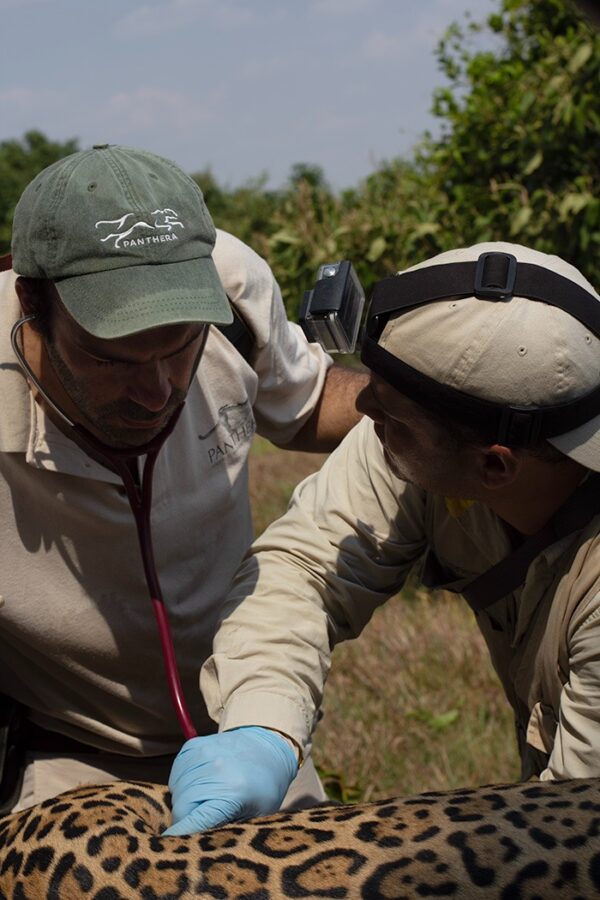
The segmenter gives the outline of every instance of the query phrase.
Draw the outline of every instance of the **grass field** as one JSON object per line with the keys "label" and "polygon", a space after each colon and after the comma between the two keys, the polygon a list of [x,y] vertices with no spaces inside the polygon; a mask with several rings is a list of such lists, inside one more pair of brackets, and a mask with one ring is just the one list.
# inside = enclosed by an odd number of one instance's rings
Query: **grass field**
{"label": "grass field", "polygon": [[[368,799],[444,788],[513,780],[519,776],[511,714],[468,606],[458,598],[441,593],[430,595],[412,584],[378,611],[359,639],[337,646],[325,697],[323,719],[315,734],[314,757],[331,795],[347,800]],[[258,437],[251,460],[251,496],[257,533],[284,511],[295,483],[320,466],[324,457],[280,450]]]}

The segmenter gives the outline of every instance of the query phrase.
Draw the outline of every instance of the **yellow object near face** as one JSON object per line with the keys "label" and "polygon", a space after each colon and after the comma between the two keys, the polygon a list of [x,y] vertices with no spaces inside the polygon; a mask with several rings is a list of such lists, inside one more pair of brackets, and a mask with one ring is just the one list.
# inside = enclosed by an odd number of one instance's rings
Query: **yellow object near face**
{"label": "yellow object near face", "polygon": [[477,501],[457,498],[446,497],[445,500],[446,507],[451,516],[457,519]]}

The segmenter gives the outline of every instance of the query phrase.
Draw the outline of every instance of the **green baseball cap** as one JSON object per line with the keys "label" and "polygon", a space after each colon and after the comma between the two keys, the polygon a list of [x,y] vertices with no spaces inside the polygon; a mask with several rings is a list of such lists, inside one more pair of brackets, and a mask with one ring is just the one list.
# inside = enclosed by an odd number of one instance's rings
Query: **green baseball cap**
{"label": "green baseball cap", "polygon": [[14,272],[22,276],[52,280],[67,310],[83,329],[100,338],[117,338],[162,325],[183,322],[207,322],[226,325],[233,320],[231,309],[211,255],[217,235],[198,185],[173,162],[146,151],[106,143],[71,155],[47,167],[27,186],[16,207],[13,224],[12,251]]}

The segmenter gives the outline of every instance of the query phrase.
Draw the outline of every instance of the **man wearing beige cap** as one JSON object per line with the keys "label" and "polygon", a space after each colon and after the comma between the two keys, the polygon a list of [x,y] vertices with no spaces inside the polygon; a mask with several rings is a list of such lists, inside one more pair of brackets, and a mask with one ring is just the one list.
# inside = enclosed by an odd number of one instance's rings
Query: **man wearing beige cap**
{"label": "man wearing beige cap", "polygon": [[[600,326],[600,298],[579,271],[560,259],[513,244],[493,243],[447,252],[375,285],[361,354],[372,375],[356,404],[365,415],[321,469],[297,488],[287,514],[267,529],[241,567],[229,597],[211,658],[205,663],[200,681],[210,711],[222,729],[277,729],[303,748],[309,745],[330,664],[331,647],[359,634],[376,608],[401,589],[410,570],[419,565],[423,583],[460,593],[471,604],[515,716],[523,778],[556,779],[600,775],[600,474]],[[203,828],[212,803],[202,777],[201,754],[193,740],[185,745],[173,767],[174,834]],[[222,817],[267,810],[273,801],[248,778],[231,789]],[[287,773],[277,768],[279,792],[285,790]],[[196,770],[186,764],[186,753],[196,754]]]}
{"label": "man wearing beige cap", "polygon": [[[24,192],[13,217],[13,269],[0,274],[0,538],[2,579],[0,590],[0,716],[0,805],[22,809],[75,785],[119,778],[165,781],[184,737],[215,731],[198,688],[199,668],[210,652],[215,625],[231,579],[252,539],[247,460],[255,430],[282,446],[329,451],[358,419],[353,401],[363,378],[332,369],[330,359],[287,320],[279,290],[268,265],[240,241],[215,229],[196,183],[174,164],[151,153],[126,147],[100,145],[61,160],[40,173]],[[313,767],[297,780],[287,802],[324,797]],[[19,790],[18,753],[27,752],[24,782]],[[245,347],[227,331],[235,313]]]}

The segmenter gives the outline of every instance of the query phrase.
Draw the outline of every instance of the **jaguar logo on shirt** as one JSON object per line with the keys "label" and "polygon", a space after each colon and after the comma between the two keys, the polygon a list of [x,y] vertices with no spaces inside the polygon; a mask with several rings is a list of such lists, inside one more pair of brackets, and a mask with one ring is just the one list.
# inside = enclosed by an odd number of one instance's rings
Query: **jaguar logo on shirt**
{"label": "jaguar logo on shirt", "polygon": [[[249,442],[256,430],[256,424],[249,401],[245,400],[241,403],[222,406],[218,411],[218,421],[207,433],[198,435],[200,442],[209,441],[207,452],[209,462],[211,466],[221,463],[243,443]],[[225,432],[224,439],[219,440],[220,433]]]}
{"label": "jaguar logo on shirt", "polygon": [[154,210],[147,218],[151,221],[138,218],[136,214],[132,212],[124,215],[119,219],[111,220],[101,220],[95,223],[96,229],[109,231],[105,236],[100,238],[101,242],[114,241],[112,246],[116,249],[122,249],[133,246],[145,246],[153,244],[169,242],[179,240],[175,228],[185,229],[177,212],[170,208]]}

